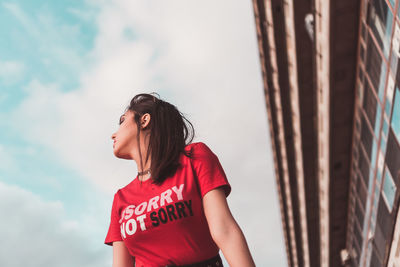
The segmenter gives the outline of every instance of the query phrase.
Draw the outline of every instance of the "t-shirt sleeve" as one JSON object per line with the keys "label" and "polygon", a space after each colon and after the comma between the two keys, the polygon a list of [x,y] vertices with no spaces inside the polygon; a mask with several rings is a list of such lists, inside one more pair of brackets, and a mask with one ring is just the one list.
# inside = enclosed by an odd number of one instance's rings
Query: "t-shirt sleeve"
{"label": "t-shirt sleeve", "polygon": [[114,196],[111,213],[111,219],[109,228],[104,243],[108,245],[112,245],[113,242],[117,241],[121,241],[123,240],[121,236],[119,221],[118,206],[118,191]]}
{"label": "t-shirt sleeve", "polygon": [[225,173],[221,165],[217,156],[212,152],[208,146],[201,142],[194,144],[192,152],[193,162],[193,166],[196,172],[199,187],[202,198],[208,192],[216,188],[220,187],[225,190],[225,195],[228,196],[231,191],[231,187],[228,181]]}

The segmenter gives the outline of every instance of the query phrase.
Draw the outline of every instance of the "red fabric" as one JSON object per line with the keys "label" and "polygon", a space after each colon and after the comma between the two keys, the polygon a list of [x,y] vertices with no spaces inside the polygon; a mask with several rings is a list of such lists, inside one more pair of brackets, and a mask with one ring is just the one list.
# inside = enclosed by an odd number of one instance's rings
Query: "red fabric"
{"label": "red fabric", "polygon": [[202,197],[210,190],[221,187],[225,190],[226,197],[230,192],[231,188],[217,156],[203,143],[195,143],[187,146],[186,150],[192,150],[193,155],[191,159],[182,154],[180,158],[181,165],[173,177],[167,178],[163,184],[159,186],[152,183],[151,179],[141,183],[137,178],[116,193],[113,202],[110,226],[105,241],[110,246],[115,241],[123,240],[131,255],[136,258],[136,266],[146,266],[185,265],[205,260],[213,257],[218,254],[219,249],[212,239],[203,210]]}

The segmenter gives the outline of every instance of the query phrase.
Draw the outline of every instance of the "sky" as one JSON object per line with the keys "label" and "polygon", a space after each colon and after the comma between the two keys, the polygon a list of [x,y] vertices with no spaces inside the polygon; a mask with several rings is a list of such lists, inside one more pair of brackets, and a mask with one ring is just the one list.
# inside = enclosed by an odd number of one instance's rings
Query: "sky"
{"label": "sky", "polygon": [[0,251],[0,266],[14,267],[25,266],[64,266],[112,266],[112,248],[103,244],[109,223],[113,193],[133,180],[137,172],[135,161],[116,159],[112,151],[111,134],[117,130],[119,118],[132,97],[139,93],[157,92],[161,98],[177,106],[194,125],[196,132],[195,142],[205,142],[218,157],[233,188],[228,200],[232,212],[244,233],[257,266],[287,266],[276,187],[252,5],[251,1],[195,1],[79,0],[60,1],[39,0],[33,1],[0,1],[0,234],[3,240]]}

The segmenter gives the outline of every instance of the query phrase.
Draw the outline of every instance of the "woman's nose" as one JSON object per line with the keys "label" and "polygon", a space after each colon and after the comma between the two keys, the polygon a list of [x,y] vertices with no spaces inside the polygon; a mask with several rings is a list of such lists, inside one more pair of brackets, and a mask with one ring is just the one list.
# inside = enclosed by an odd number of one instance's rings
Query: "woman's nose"
{"label": "woman's nose", "polygon": [[111,137],[112,140],[114,140],[116,136],[116,133],[113,133]]}

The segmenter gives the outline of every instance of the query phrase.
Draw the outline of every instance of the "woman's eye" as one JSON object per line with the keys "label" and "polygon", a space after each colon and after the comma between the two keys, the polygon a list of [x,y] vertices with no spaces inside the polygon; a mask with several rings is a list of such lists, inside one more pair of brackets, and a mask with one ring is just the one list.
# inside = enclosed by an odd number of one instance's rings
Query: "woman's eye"
{"label": "woman's eye", "polygon": [[120,126],[124,121],[125,119],[123,114],[120,118],[119,123]]}

